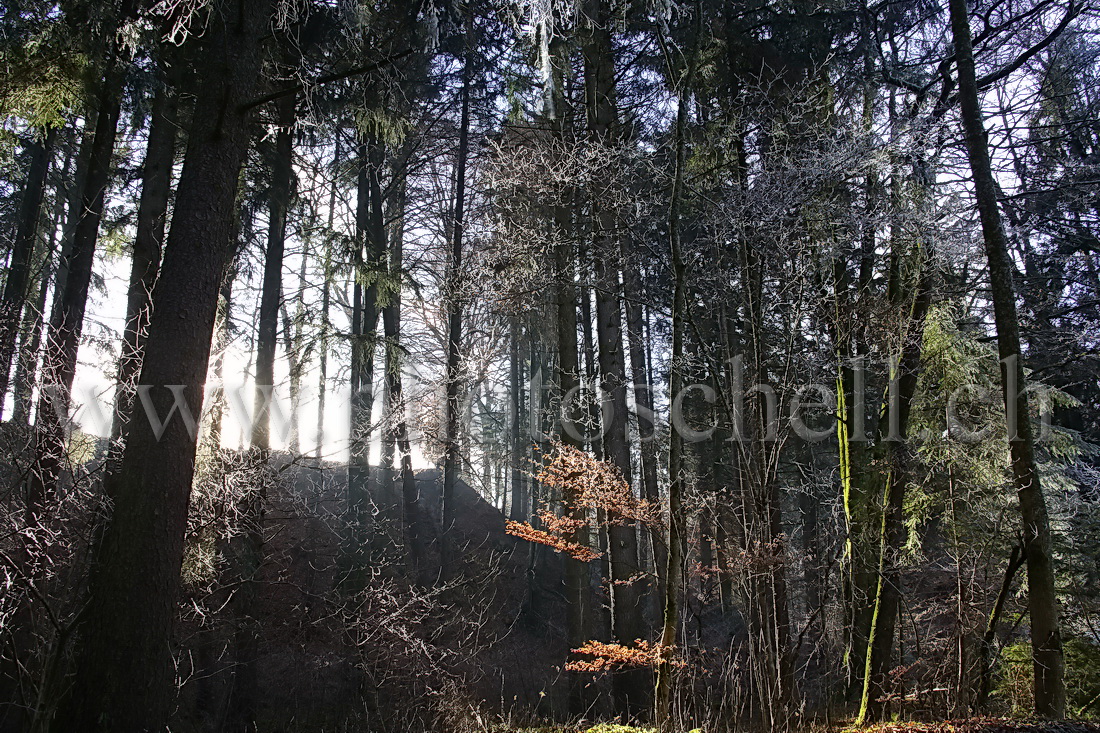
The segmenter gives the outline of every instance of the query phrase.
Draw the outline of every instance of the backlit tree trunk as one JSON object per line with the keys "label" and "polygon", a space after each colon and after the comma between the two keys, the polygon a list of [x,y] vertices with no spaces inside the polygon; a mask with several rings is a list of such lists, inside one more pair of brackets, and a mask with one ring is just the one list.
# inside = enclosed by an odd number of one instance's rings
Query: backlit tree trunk
{"label": "backlit tree trunk", "polygon": [[[631,466],[627,396],[629,385],[626,375],[618,263],[621,250],[615,239],[618,226],[615,215],[597,191],[592,202],[595,221],[593,255],[595,260],[596,326],[602,391],[609,401],[609,424],[604,425],[603,446],[605,457],[620,469],[627,483],[631,484]],[[611,35],[612,20],[608,4],[602,0],[589,0],[584,7],[585,23],[582,40],[587,115],[590,134],[600,145],[613,146],[617,141],[617,118],[614,56]],[[632,524],[612,522],[609,535],[613,608],[612,633],[617,642],[630,645],[645,635],[638,581],[639,566],[637,532]],[[620,711],[636,715],[648,706],[648,673],[640,670],[617,674],[613,681]]]}
{"label": "backlit tree trunk", "polygon": [[[176,201],[175,213],[167,242],[139,382],[149,393],[125,431],[126,445],[118,468],[105,478],[105,491],[113,503],[112,515],[97,544],[71,690],[53,728],[58,731],[119,731],[162,730],[171,709],[174,689],[169,640],[175,616],[197,437],[196,421],[201,412],[219,290],[231,246],[239,174],[249,142],[247,102],[257,91],[263,60],[263,38],[270,35],[271,0],[222,0],[212,11],[193,69],[201,84]],[[168,385],[177,385],[178,403]]]}
{"label": "backlit tree trunk", "polygon": [[1000,212],[995,178],[992,171],[977,82],[966,0],[950,0],[951,23],[958,72],[959,98],[967,151],[974,182],[974,191],[983,233],[1001,364],[1001,383],[1006,412],[1012,472],[1020,506],[1028,580],[1028,602],[1034,673],[1035,714],[1048,718],[1062,718],[1065,714],[1064,662],[1049,519],[1035,458],[1034,439],[1020,344],[1020,335],[1013,280],[1013,266]]}
{"label": "backlit tree trunk", "polygon": [[120,357],[112,437],[115,441],[121,436],[124,423],[129,417],[134,397],[134,382],[140,369],[141,355],[149,321],[153,288],[158,274],[167,219],[172,171],[176,149],[178,97],[174,76],[164,73],[154,94],[145,158],[142,169],[142,184],[127,296],[126,318]]}
{"label": "backlit tree trunk", "polygon": [[36,137],[29,143],[27,152],[29,160],[19,211],[18,222],[9,262],[7,276],[0,301],[0,414],[2,414],[9,383],[9,377],[29,282],[31,263],[36,237],[39,227],[41,207],[46,185],[46,177],[57,132],[52,128],[40,138]]}

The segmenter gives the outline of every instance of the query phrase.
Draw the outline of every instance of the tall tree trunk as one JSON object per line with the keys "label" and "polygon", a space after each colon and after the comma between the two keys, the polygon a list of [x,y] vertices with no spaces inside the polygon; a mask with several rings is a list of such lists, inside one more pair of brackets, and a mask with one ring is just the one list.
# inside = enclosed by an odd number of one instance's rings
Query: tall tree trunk
{"label": "tall tree trunk", "polygon": [[[399,455],[401,487],[401,498],[406,549],[412,575],[422,586],[429,582],[427,575],[427,541],[430,535],[430,528],[419,500],[419,492],[412,464],[411,447],[407,424],[400,360],[395,360],[386,375],[389,386],[389,409],[392,415],[393,439]],[[398,300],[383,309],[383,323],[388,349],[400,350],[400,307]]]}
{"label": "tall tree trunk", "polygon": [[153,289],[158,273],[166,225],[172,172],[176,148],[178,97],[174,75],[169,72],[160,80],[154,95],[145,157],[142,170],[142,186],[137,215],[137,223],[127,295],[127,310],[120,359],[111,437],[113,442],[121,438],[124,422],[129,419],[134,397],[134,383],[140,368],[141,356],[149,320]]}
{"label": "tall tree trunk", "polygon": [[256,614],[260,586],[258,575],[263,561],[265,508],[268,485],[274,477],[268,466],[271,447],[271,414],[275,402],[274,373],[279,315],[282,296],[282,276],[286,236],[287,215],[294,185],[293,160],[293,130],[297,105],[295,95],[288,95],[277,101],[279,127],[276,139],[268,206],[268,231],[258,319],[256,346],[254,399],[250,440],[250,449],[259,469],[257,484],[249,488],[239,509],[243,533],[231,541],[238,587],[232,601],[235,618],[234,638],[236,659],[228,727],[233,732],[248,733],[255,730],[260,698],[258,679],[261,626]]}
{"label": "tall tree trunk", "polygon": [[56,271],[59,257],[57,252],[58,232],[64,221],[68,202],[72,197],[71,193],[67,196],[63,194],[68,179],[73,157],[71,153],[66,155],[59,181],[55,188],[53,198],[53,209],[43,250],[44,254],[33,311],[24,315],[26,322],[24,340],[19,349],[13,385],[13,405],[12,420],[21,425],[29,425],[37,374],[41,343],[46,319],[46,307],[47,299]]}
{"label": "tall tree trunk", "polygon": [[394,446],[399,457],[401,520],[404,537],[406,554],[411,576],[422,585],[428,585],[427,566],[427,543],[431,530],[420,502],[417,481],[414,473],[403,389],[401,333],[401,275],[403,259],[404,213],[406,203],[405,170],[397,172],[398,178],[394,205],[395,217],[388,256],[388,273],[393,289],[382,311],[386,353],[385,361],[390,435],[386,437]]}
{"label": "tall tree trunk", "polygon": [[276,140],[269,205],[268,234],[259,310],[256,348],[254,405],[251,434],[251,447],[263,453],[270,451],[271,407],[274,400],[274,374],[280,306],[282,298],[282,274],[285,248],[287,215],[293,184],[293,129],[296,106],[296,95],[287,95],[278,101],[278,120],[279,128]]}
{"label": "tall tree trunk", "polygon": [[[609,398],[610,424],[604,426],[604,454],[622,473],[629,486],[632,482],[627,399],[628,382],[625,365],[619,277],[616,259],[622,251],[615,240],[617,225],[614,214],[596,192],[593,203],[595,226],[593,253],[595,258],[597,338],[602,392]],[[613,22],[608,4],[603,0],[587,0],[584,7],[586,19],[581,42],[584,65],[586,104],[589,129],[595,140],[604,145],[614,145],[617,140],[617,110],[614,56],[611,35]],[[634,525],[613,521],[609,531],[613,603],[612,633],[617,642],[628,645],[645,636],[637,577],[639,570],[637,533]],[[613,679],[620,711],[633,716],[648,706],[648,675],[643,669],[619,674]]]}
{"label": "tall tree trunk", "polygon": [[[837,402],[839,459],[842,497],[846,530],[844,560],[843,593],[847,618],[844,653],[846,681],[845,697],[851,701],[862,694],[870,629],[873,618],[875,588],[873,503],[868,479],[872,472],[867,464],[869,455],[863,425],[865,406],[863,399],[863,364],[852,360],[862,356],[861,345],[866,326],[855,314],[870,295],[878,227],[875,212],[880,196],[880,186],[876,170],[868,170],[863,183],[864,206],[854,290],[847,257],[837,257],[834,268],[836,307],[835,337],[838,360]],[[878,92],[875,77],[874,58],[877,48],[873,35],[874,17],[863,1],[860,18],[860,41],[864,58],[862,126],[864,134],[872,134],[875,103]]]}
{"label": "tall tree trunk", "polygon": [[510,324],[509,347],[509,360],[510,386],[509,391],[510,455],[510,472],[511,494],[509,517],[512,521],[527,521],[529,517],[522,465],[526,446],[521,427],[523,416],[523,375],[522,362],[519,355],[520,326],[517,317],[513,316]]}
{"label": "tall tree trunk", "polygon": [[465,223],[466,173],[469,150],[470,97],[472,79],[471,50],[467,48],[463,67],[460,122],[456,169],[455,198],[451,224],[450,251],[447,280],[449,288],[446,369],[444,436],[444,471],[442,497],[441,560],[441,580],[445,582],[454,577],[457,570],[453,531],[455,516],[454,493],[459,467],[459,450],[460,374],[462,326],[462,254]]}
{"label": "tall tree trunk", "polygon": [[[847,262],[839,258],[834,267],[836,318],[834,329],[838,366],[837,389],[837,438],[841,495],[845,523],[844,572],[842,588],[846,616],[844,657],[846,698],[853,699],[862,692],[868,639],[874,609],[875,573],[872,561],[874,537],[871,519],[872,504],[868,481],[866,438],[863,426],[863,366],[855,364],[855,332],[858,327]],[[865,237],[873,248],[874,230]]]}
{"label": "tall tree trunk", "polygon": [[[671,653],[676,643],[680,615],[679,598],[682,570],[682,552],[685,520],[682,505],[683,488],[687,478],[684,463],[684,437],[673,420],[670,431],[669,464],[669,484],[667,564],[664,575],[662,629],[660,640],[662,656],[657,672],[655,695],[655,720],[661,733],[672,731],[671,702]],[[675,168],[669,208],[669,249],[673,273],[672,346],[669,387],[674,400],[682,394],[684,386],[682,363],[684,352],[684,331],[687,303],[686,269],[681,246],[680,221],[684,160],[684,128],[686,121],[686,92],[680,91],[675,130]]]}
{"label": "tall tree trunk", "polygon": [[[201,83],[159,281],[139,381],[143,418],[135,416],[125,431],[125,448],[118,468],[105,477],[105,488],[114,509],[94,550],[87,605],[83,611],[75,675],[64,707],[54,722],[56,731],[162,730],[172,705],[173,679],[169,641],[176,609],[197,437],[196,417],[200,416],[220,286],[232,240],[236,190],[249,139],[247,102],[256,92],[262,69],[263,39],[270,34],[271,0],[222,0],[212,10],[194,70]],[[164,385],[183,385],[173,392]]]}
{"label": "tall tree trunk", "polygon": [[57,132],[52,127],[40,138],[36,136],[30,142],[27,148],[28,164],[16,231],[3,292],[0,298],[0,416],[2,414],[9,385],[9,376],[28,289],[36,237],[41,219],[41,207],[46,185],[46,178]]}
{"label": "tall tree trunk", "polygon": [[[318,401],[316,431],[316,457],[322,460],[324,453],[324,432],[327,383],[330,319],[332,277],[333,273],[330,247],[324,247],[322,262],[322,300],[318,341]],[[341,157],[340,137],[338,128],[334,150],[333,169],[334,170],[328,205],[327,222],[327,231],[332,232],[336,200],[338,178],[336,172],[339,168]]]}
{"label": "tall tree trunk", "polygon": [[[630,261],[624,247],[623,287],[629,345],[630,368],[634,387],[634,399],[640,448],[642,476],[642,497],[655,506],[659,505],[661,499],[658,486],[658,444],[653,419],[653,403],[652,388],[648,376],[641,295],[641,280],[637,263]],[[659,604],[664,597],[664,586],[666,579],[667,552],[660,532],[654,529],[643,534],[643,539],[648,545],[646,554],[652,562],[657,576],[656,593],[651,595]]]}
{"label": "tall tree trunk", "polygon": [[[568,238],[557,243],[555,253],[555,268],[558,281],[556,291],[556,335],[558,356],[557,373],[561,428],[557,436],[564,446],[583,448],[575,422],[576,395],[579,385],[578,370],[576,291],[574,283],[575,262]],[[567,637],[570,648],[579,648],[590,636],[588,625],[590,598],[589,563],[565,555],[564,561],[567,608]],[[585,546],[589,544],[588,512],[579,506],[577,492],[566,490],[561,497],[564,515],[586,522],[569,537],[569,541]],[[570,706],[572,714],[583,715],[589,705],[584,691],[587,685],[586,675],[571,673],[570,678]],[[560,230],[563,226],[561,212],[555,212],[555,224]]]}
{"label": "tall tree trunk", "polygon": [[66,197],[66,216],[56,268],[50,314],[60,309],[60,303],[65,291],[76,228],[80,220],[79,211],[90,168],[95,145],[95,134],[98,109],[91,109],[86,115],[75,160],[71,186]]}
{"label": "tall tree trunk", "polygon": [[[564,446],[583,448],[577,423],[577,394],[579,390],[579,363],[577,341],[577,318],[576,259],[571,231],[572,223],[569,210],[564,206],[553,206],[550,214],[551,238],[554,243],[555,311],[557,358],[556,384],[559,407],[557,438]],[[562,85],[565,60],[562,38],[554,38],[548,23],[539,28],[541,64],[543,68],[543,116],[553,138],[560,142],[563,138],[563,122],[566,106]],[[589,626],[591,585],[589,563],[563,555],[567,612],[567,640],[570,649],[578,648],[591,638]],[[585,522],[567,539],[584,547],[589,544],[588,511],[578,504],[577,492],[567,489],[561,496],[563,513],[570,518]],[[575,715],[583,715],[589,707],[587,674],[569,673],[570,712]]]}
{"label": "tall tree trunk", "polygon": [[997,199],[997,189],[991,166],[986,132],[984,128],[967,10],[965,0],[950,0],[951,25],[958,73],[959,99],[967,149],[987,257],[998,344],[1012,471],[1020,507],[1027,567],[1028,595],[1033,660],[1035,713],[1042,717],[1059,719],[1065,716],[1064,661],[1049,520],[1034,451],[1034,439],[1020,344],[1020,335],[1013,280],[1013,267]]}
{"label": "tall tree trunk", "polygon": [[350,528],[348,558],[352,587],[360,587],[365,580],[364,576],[370,544],[367,529],[367,519],[370,514],[370,470],[369,461],[374,395],[374,370],[376,354],[377,324],[380,313],[378,280],[385,267],[386,242],[380,179],[385,158],[383,144],[371,134],[360,143],[356,218],[357,240],[356,248],[355,297],[352,330],[351,444],[349,466],[348,505]]}
{"label": "tall tree trunk", "polygon": [[[71,401],[71,395],[99,228],[111,172],[110,167],[121,106],[122,69],[114,57],[108,60],[98,97],[98,112],[87,174],[78,209],[69,213],[76,218],[70,252],[62,266],[65,276],[64,287],[58,289],[47,334],[42,384],[43,391],[38,404],[36,423],[39,429],[35,470],[30,481],[29,502],[32,508],[54,489],[63,469],[66,424],[59,411],[67,414]],[[51,397],[58,398],[57,411]]]}
{"label": "tall tree trunk", "polygon": [[[919,243],[908,268],[896,255],[898,269],[916,270],[913,275],[899,273],[897,285],[891,287],[891,301],[901,309],[908,300],[909,308],[900,358],[891,367],[891,385],[883,412],[885,423],[890,426],[885,459],[886,469],[879,542],[879,555],[876,590],[867,646],[861,703],[858,722],[864,724],[882,721],[887,711],[887,700],[891,692],[890,677],[896,626],[901,597],[900,557],[905,544],[904,505],[915,457],[908,442],[909,415],[916,390],[922,350],[924,326],[932,295],[931,265],[926,243]],[[916,289],[899,281],[916,277]]]}
{"label": "tall tree trunk", "polygon": [[[379,463],[380,475],[379,482],[384,492],[392,493],[394,482],[394,473],[396,457],[396,433],[393,426],[396,416],[393,411],[392,385],[388,376],[392,371],[400,371],[402,362],[400,353],[396,350],[385,327],[386,309],[394,307],[394,303],[388,300],[383,306],[384,368],[386,376],[383,386],[383,431],[381,437],[380,459]],[[391,258],[395,247],[400,247],[391,234],[390,243]],[[391,268],[386,276],[400,278],[399,272],[395,274]]]}

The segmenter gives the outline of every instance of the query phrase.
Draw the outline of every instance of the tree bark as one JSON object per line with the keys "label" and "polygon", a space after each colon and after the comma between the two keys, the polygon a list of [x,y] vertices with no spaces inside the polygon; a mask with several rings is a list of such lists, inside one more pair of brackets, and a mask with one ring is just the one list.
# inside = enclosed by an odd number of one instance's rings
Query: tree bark
{"label": "tree bark", "polygon": [[[684,527],[682,496],[685,481],[684,438],[674,422],[670,430],[669,465],[669,496],[668,513],[669,521],[661,637],[662,658],[657,669],[654,710],[656,723],[662,733],[672,731],[671,700],[672,650],[676,644],[680,614],[679,605]],[[675,169],[669,209],[669,249],[673,273],[672,346],[669,387],[674,400],[683,392],[684,325],[687,314],[687,278],[680,237],[680,218],[684,160],[684,128],[686,120],[686,99],[680,92],[675,128]]]}
{"label": "tree bark", "polygon": [[[125,432],[126,445],[119,466],[105,478],[105,491],[113,503],[113,513],[95,548],[71,691],[54,725],[55,731],[112,731],[163,730],[174,696],[169,640],[176,608],[197,436],[195,422],[201,411],[219,289],[232,242],[233,223],[239,174],[249,142],[248,115],[239,106],[254,95],[261,75],[264,37],[269,36],[272,0],[223,0],[212,10],[194,70],[201,82],[172,224],[166,246],[139,382],[148,391],[141,417],[131,421]],[[177,385],[178,403],[167,385]]]}
{"label": "tree bark", "polygon": [[470,48],[467,48],[463,66],[459,136],[456,166],[455,198],[451,224],[450,251],[447,280],[449,288],[446,370],[444,436],[444,471],[442,497],[441,560],[440,580],[446,582],[454,577],[457,571],[453,532],[455,518],[454,493],[459,467],[459,449],[460,375],[463,299],[464,295],[461,291],[463,242],[465,222],[466,172],[469,151],[470,97],[472,77]]}
{"label": "tree bark", "polygon": [[178,100],[176,81],[162,62],[162,75],[154,95],[145,157],[142,170],[142,186],[137,215],[137,223],[127,295],[127,309],[120,359],[111,437],[113,442],[121,437],[125,421],[129,419],[134,397],[134,383],[140,369],[141,355],[149,322],[153,288],[158,274],[166,225],[172,172],[176,148]]}
{"label": "tree bark", "polygon": [[422,585],[428,585],[427,566],[427,543],[431,530],[419,500],[419,491],[413,467],[403,388],[401,333],[401,278],[403,250],[406,173],[403,169],[398,174],[397,190],[394,205],[395,215],[388,259],[388,274],[393,285],[392,295],[383,308],[382,314],[386,353],[385,363],[387,385],[390,440],[393,444],[399,457],[400,498],[405,548],[411,576]]}
{"label": "tree bark", "polygon": [[[893,692],[890,677],[896,626],[901,597],[899,558],[905,543],[904,505],[912,470],[911,465],[915,459],[908,443],[908,425],[912,402],[915,397],[922,350],[924,326],[932,295],[929,255],[921,244],[915,258],[918,282],[910,305],[901,354],[890,380],[897,380],[883,413],[885,425],[897,425],[897,436],[887,436],[885,484],[879,544],[879,556],[875,602],[869,633],[858,725],[882,721],[885,717],[889,695]],[[904,307],[901,296],[891,298],[898,307]],[[909,289],[899,284],[897,288],[901,293]]]}
{"label": "tree bark", "polygon": [[[658,506],[661,500],[658,484],[658,445],[653,422],[653,403],[652,388],[648,376],[644,334],[643,310],[641,302],[641,280],[637,263],[628,261],[628,253],[624,251],[623,288],[629,346],[630,369],[634,388],[634,402],[640,448],[642,497],[654,506]],[[645,553],[653,563],[657,579],[654,597],[659,603],[664,597],[664,585],[666,581],[667,551],[659,530],[654,529],[643,534],[643,541],[649,545]],[[643,594],[649,595],[650,584],[646,583]]]}
{"label": "tree bark", "polygon": [[286,222],[293,182],[293,127],[297,100],[293,94],[278,101],[278,129],[270,190],[268,234],[259,310],[256,348],[254,405],[251,434],[251,447],[262,452],[270,451],[271,404],[274,400],[274,373],[280,306],[282,298],[282,275],[286,235]]}
{"label": "tree bark", "polygon": [[511,497],[508,516],[513,521],[527,521],[530,516],[525,495],[522,462],[526,446],[521,427],[523,416],[523,370],[519,352],[520,328],[517,317],[513,316],[510,326],[509,349],[509,368],[510,378],[509,399],[510,435],[511,439],[510,466]]}
{"label": "tree bark", "polygon": [[33,392],[36,382],[41,344],[46,318],[46,301],[57,269],[58,255],[57,250],[58,230],[64,222],[69,200],[73,198],[72,194],[64,194],[73,158],[71,153],[66,155],[58,183],[55,187],[53,198],[53,208],[43,249],[43,258],[33,310],[24,312],[24,333],[17,357],[13,386],[12,420],[20,425],[28,426],[33,402]]}
{"label": "tree bark", "polygon": [[1020,507],[1027,567],[1028,595],[1034,675],[1035,712],[1039,717],[1059,719],[1065,716],[1064,660],[1049,519],[1036,462],[1032,424],[1021,351],[1012,264],[998,202],[996,183],[991,167],[987,137],[983,122],[968,15],[965,0],[950,0],[951,24],[958,75],[959,98],[967,151],[974,182],[974,189],[988,263],[991,293],[994,309],[1012,472]]}
{"label": "tree bark", "polygon": [[99,229],[107,187],[110,182],[110,168],[121,104],[122,68],[113,56],[108,59],[98,96],[96,128],[91,143],[89,163],[78,210],[69,212],[75,219],[71,248],[58,273],[64,272],[64,287],[59,281],[46,339],[41,394],[38,403],[36,422],[39,432],[36,450],[36,466],[30,481],[29,512],[37,512],[36,506],[54,490],[63,470],[66,426],[50,397],[52,389],[61,409],[66,415],[69,408]]}
{"label": "tree bark", "polygon": [[[605,455],[622,473],[628,485],[632,485],[628,414],[626,392],[629,386],[625,365],[619,275],[615,259],[622,252],[615,239],[616,217],[597,191],[592,202],[595,222],[593,254],[595,259],[597,336],[602,390],[609,400],[610,423],[604,426],[603,444]],[[617,142],[617,111],[614,55],[611,36],[612,20],[609,5],[603,0],[587,0],[584,10],[585,22],[581,43],[584,62],[585,92],[589,132],[601,145],[612,146]],[[612,634],[617,642],[628,645],[645,636],[637,577],[639,570],[637,533],[634,525],[619,523],[612,517],[609,532],[613,603]],[[638,714],[648,706],[648,675],[643,669],[615,675],[614,684],[620,711],[630,715]]]}
{"label": "tree bark", "polygon": [[36,237],[39,227],[41,207],[46,187],[46,178],[57,132],[52,128],[41,137],[33,137],[27,148],[28,165],[18,217],[18,221],[5,283],[0,301],[0,416],[2,414],[9,385],[9,378],[24,305],[26,300]]}
{"label": "tree bark", "polygon": [[231,540],[238,586],[232,602],[235,619],[234,637],[236,660],[228,727],[233,733],[248,733],[255,730],[260,701],[258,656],[261,625],[256,613],[260,585],[258,575],[263,562],[265,508],[268,484],[274,477],[267,469],[271,446],[271,411],[275,403],[274,376],[279,315],[282,293],[282,275],[285,247],[287,214],[294,185],[293,160],[293,129],[296,111],[296,95],[288,95],[277,100],[278,130],[275,146],[268,206],[268,231],[257,328],[254,397],[250,442],[253,459],[259,466],[257,485],[250,487],[238,509],[244,532]]}
{"label": "tree bark", "polygon": [[379,277],[384,273],[386,244],[380,179],[385,158],[383,144],[371,134],[359,144],[359,168],[357,184],[355,298],[352,326],[351,440],[349,465],[348,506],[350,529],[347,552],[351,582],[354,588],[362,585],[371,547],[367,529],[367,519],[371,511],[369,455],[372,427],[377,330],[379,314]]}

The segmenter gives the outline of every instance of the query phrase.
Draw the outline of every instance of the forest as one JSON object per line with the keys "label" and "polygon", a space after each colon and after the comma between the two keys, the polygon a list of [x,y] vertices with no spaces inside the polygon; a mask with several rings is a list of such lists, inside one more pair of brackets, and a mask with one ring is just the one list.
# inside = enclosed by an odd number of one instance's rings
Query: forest
{"label": "forest", "polygon": [[1100,725],[1100,3],[1085,0],[2,0],[0,21],[0,733],[368,733],[751,733],[1097,733]]}

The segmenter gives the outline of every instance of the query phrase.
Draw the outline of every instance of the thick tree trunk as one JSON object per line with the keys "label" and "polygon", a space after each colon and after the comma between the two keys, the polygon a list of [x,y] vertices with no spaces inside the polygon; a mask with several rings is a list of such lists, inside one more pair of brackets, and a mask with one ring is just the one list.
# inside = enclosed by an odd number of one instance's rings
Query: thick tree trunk
{"label": "thick tree trunk", "polygon": [[[557,359],[556,384],[559,407],[557,438],[566,446],[582,448],[576,408],[579,388],[579,362],[577,342],[576,261],[571,231],[572,223],[569,211],[565,206],[555,206],[550,213],[551,239],[554,248],[555,308]],[[543,67],[543,116],[554,139],[560,142],[563,137],[563,120],[566,104],[562,88],[564,59],[561,39],[551,39],[552,31],[544,26],[540,30],[540,60]],[[578,648],[591,638],[589,623],[591,589],[589,579],[590,571],[588,563],[563,555],[567,609],[567,640],[570,649]],[[588,511],[577,504],[578,495],[575,491],[567,490],[560,496],[564,515],[586,522],[567,539],[584,547],[589,544]],[[569,673],[570,710],[573,715],[583,715],[589,707],[588,676],[582,673]]]}
{"label": "thick tree trunk", "polygon": [[121,437],[125,421],[129,419],[134,397],[134,383],[140,370],[141,356],[149,320],[153,288],[158,274],[166,224],[172,172],[176,148],[178,99],[175,79],[166,74],[159,84],[154,94],[146,151],[142,172],[142,186],[137,215],[137,223],[127,295],[127,307],[115,400],[115,409],[111,437],[114,442]]}
{"label": "thick tree trunk", "polygon": [[1064,660],[1049,519],[1034,452],[1034,439],[1020,344],[1020,335],[1013,280],[1013,269],[998,202],[996,182],[991,167],[987,137],[983,122],[967,9],[965,0],[950,0],[951,27],[955,45],[960,104],[967,150],[974,181],[975,196],[984,238],[996,327],[1013,478],[1019,500],[1027,565],[1028,595],[1033,659],[1035,713],[1042,717],[1059,719],[1065,716]]}
{"label": "thick tree trunk", "polygon": [[[406,417],[406,408],[403,393],[403,379],[398,361],[394,369],[387,371],[390,401],[389,408],[393,416],[393,438],[399,455],[403,522],[406,547],[411,573],[421,585],[426,585],[430,579],[426,576],[427,561],[427,542],[431,531],[419,500],[419,491],[412,465],[411,448]],[[388,348],[398,349],[400,336],[400,316],[399,303],[395,302],[383,309],[383,321]]]}
{"label": "thick tree trunk", "polygon": [[[597,262],[597,333],[602,391],[610,402],[608,423],[605,427],[603,443],[606,457],[621,471],[628,485],[632,483],[628,414],[626,391],[628,387],[625,370],[617,271],[606,262]],[[609,517],[612,522],[609,533],[613,606],[613,636],[618,642],[630,645],[645,634],[637,575],[640,571],[636,528],[631,524],[622,524]],[[632,715],[645,709],[647,695],[644,689],[644,672],[621,673],[616,678],[620,701]]]}
{"label": "thick tree trunk", "polygon": [[271,0],[223,0],[212,10],[197,60],[201,84],[171,228],[167,241],[139,382],[146,392],[142,411],[126,426],[124,451],[119,467],[105,478],[105,488],[114,510],[94,550],[88,602],[83,614],[75,674],[66,704],[53,726],[56,731],[159,731],[164,727],[174,696],[169,640],[175,616],[197,436],[195,420],[200,416],[219,291],[231,242],[239,173],[249,142],[248,113],[242,105],[255,94],[261,74],[264,38],[270,34]]}
{"label": "thick tree trunk", "polygon": [[398,456],[400,479],[400,499],[405,549],[411,577],[422,585],[428,585],[427,566],[427,542],[432,531],[419,500],[419,491],[413,467],[403,388],[401,333],[401,275],[403,252],[405,195],[405,174],[402,170],[398,183],[394,208],[396,214],[388,256],[388,274],[395,287],[382,312],[386,354],[385,361],[390,435],[386,438],[394,445]]}

